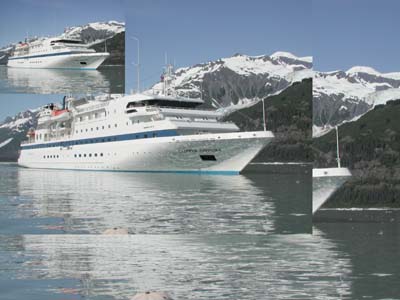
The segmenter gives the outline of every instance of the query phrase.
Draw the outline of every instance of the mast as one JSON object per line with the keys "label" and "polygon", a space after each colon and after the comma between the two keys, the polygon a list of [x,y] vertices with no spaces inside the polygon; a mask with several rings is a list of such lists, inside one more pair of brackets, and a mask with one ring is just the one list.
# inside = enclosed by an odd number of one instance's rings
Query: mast
{"label": "mast", "polygon": [[266,99],[262,98],[263,108],[263,123],[264,131],[266,131],[266,123],[265,108],[265,102],[264,100]]}
{"label": "mast", "polygon": [[137,65],[136,63],[137,71],[137,93],[141,92],[140,91],[140,42],[138,38],[134,36],[130,36],[130,38],[135,40],[137,43]]}
{"label": "mast", "polygon": [[337,158],[338,168],[341,168],[340,156],[339,149],[339,139],[338,130],[338,126],[336,126],[336,135],[337,151]]}

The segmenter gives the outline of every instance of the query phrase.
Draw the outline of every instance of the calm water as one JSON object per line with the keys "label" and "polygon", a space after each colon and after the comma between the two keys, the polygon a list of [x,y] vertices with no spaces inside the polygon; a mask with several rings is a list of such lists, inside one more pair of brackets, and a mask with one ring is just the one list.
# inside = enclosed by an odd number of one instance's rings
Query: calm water
{"label": "calm water", "polygon": [[345,223],[318,223],[314,225],[314,233],[317,239],[328,241],[333,245],[330,249],[335,255],[338,262],[347,260],[349,263],[346,268],[342,268],[337,272],[342,273],[340,279],[346,287],[346,297],[341,298],[346,299],[400,299],[400,222],[387,222],[383,223],[371,222],[347,222]]}
{"label": "calm water", "polygon": [[218,233],[245,233],[249,234],[270,233],[311,233],[311,181],[310,168],[304,167],[293,174],[250,173],[236,176],[165,174],[40,170],[19,168],[15,165],[3,164],[0,168],[0,234],[99,233],[111,228],[118,227],[126,228],[133,234]]}
{"label": "calm water", "polygon": [[113,66],[101,68],[97,70],[72,70],[50,69],[30,69],[10,68],[0,64],[0,90],[2,93],[51,94],[64,94],[68,93],[81,94],[90,93],[88,94],[109,93],[124,93],[124,66]]}
{"label": "calm water", "polygon": [[2,268],[0,272],[0,286],[3,300],[28,299],[32,300],[61,299],[128,299],[138,292],[149,290],[158,290],[167,291],[176,299],[186,300],[233,299],[249,300],[262,299],[330,299],[349,298],[352,292],[354,279],[352,259],[349,254],[338,250],[338,244],[328,238],[307,234],[285,235],[140,235],[118,236],[86,235],[33,235],[13,237],[3,236],[0,245],[0,256]]}
{"label": "calm water", "polygon": [[138,235],[116,236],[92,235],[46,235],[0,236],[0,287],[2,299],[6,300],[29,299],[34,300],[63,299],[128,299],[138,292],[149,290],[167,291],[176,299],[230,299],[256,300],[267,299],[400,299],[399,224],[377,223],[319,223],[314,228],[314,234],[272,235],[211,234],[201,235]]}

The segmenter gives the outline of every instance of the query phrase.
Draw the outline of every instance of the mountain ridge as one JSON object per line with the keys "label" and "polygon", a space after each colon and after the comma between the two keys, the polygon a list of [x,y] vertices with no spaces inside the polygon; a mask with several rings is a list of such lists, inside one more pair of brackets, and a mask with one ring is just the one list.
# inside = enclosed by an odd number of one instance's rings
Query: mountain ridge
{"label": "mountain ridge", "polygon": [[400,98],[400,72],[381,73],[371,67],[359,66],[355,66],[346,71],[338,70],[327,72],[320,72],[316,71],[314,75],[313,96],[313,135],[317,137],[328,132],[337,125],[354,121],[372,109],[377,105],[384,104],[388,101]]}

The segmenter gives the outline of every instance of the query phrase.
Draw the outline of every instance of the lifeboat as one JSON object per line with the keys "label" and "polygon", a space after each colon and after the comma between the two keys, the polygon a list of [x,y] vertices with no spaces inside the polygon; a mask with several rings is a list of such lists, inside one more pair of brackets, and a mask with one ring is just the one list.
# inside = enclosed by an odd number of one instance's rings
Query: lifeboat
{"label": "lifeboat", "polygon": [[70,111],[66,109],[53,109],[51,113],[51,120],[54,121],[64,121],[69,119],[70,117]]}

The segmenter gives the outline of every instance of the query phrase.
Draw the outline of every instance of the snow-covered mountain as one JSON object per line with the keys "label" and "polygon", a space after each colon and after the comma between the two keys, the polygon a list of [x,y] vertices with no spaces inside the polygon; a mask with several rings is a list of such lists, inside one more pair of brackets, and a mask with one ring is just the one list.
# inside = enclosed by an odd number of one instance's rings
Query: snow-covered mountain
{"label": "snow-covered mountain", "polygon": [[[216,107],[241,106],[253,103],[262,98],[276,94],[282,91],[294,83],[313,76],[312,71],[312,57],[299,57],[287,52],[277,52],[271,55],[251,56],[240,54],[234,56],[192,66],[177,69],[174,73],[174,84],[176,92],[198,97],[201,94],[207,105]],[[162,81],[150,88],[158,91],[162,89]]]}
{"label": "snow-covered mountain", "polygon": [[109,21],[107,22],[97,22],[89,23],[85,25],[81,26],[69,27],[65,28],[64,33],[59,37],[65,38],[78,39],[82,40],[86,43],[94,44],[94,43],[103,41],[112,37],[117,34],[125,31],[125,23],[116,21]]}
{"label": "snow-covered mountain", "polygon": [[37,116],[39,109],[31,109],[33,110],[29,110],[22,112],[21,112],[12,117],[7,117],[4,121],[0,123],[0,130],[8,130],[12,132],[23,132],[31,127],[36,126],[37,122]]}
{"label": "snow-covered mountain", "polygon": [[314,137],[328,132],[334,126],[347,121],[355,120],[377,105],[384,104],[390,100],[400,99],[400,72],[396,73],[381,73],[369,67],[356,66],[346,71],[315,72],[313,83],[313,131]]}
{"label": "snow-covered mountain", "polygon": [[12,117],[7,117],[4,121],[0,123],[0,161],[14,161],[17,159],[21,141],[25,140],[27,131],[32,127],[36,127],[39,109],[34,110],[28,110],[24,112],[21,112]]}

